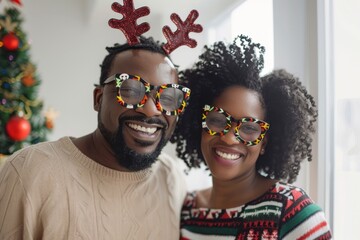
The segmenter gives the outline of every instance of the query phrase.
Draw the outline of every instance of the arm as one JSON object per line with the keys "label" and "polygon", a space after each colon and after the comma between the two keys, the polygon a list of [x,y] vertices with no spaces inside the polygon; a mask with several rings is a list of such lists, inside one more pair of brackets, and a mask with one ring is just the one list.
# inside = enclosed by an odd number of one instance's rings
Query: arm
{"label": "arm", "polygon": [[[13,166],[11,161],[7,161],[2,167],[0,173],[0,239],[22,239],[25,235],[25,212],[25,208],[28,204],[25,193],[23,184],[15,167]],[[12,157],[12,159],[23,158],[17,154],[16,156]]]}

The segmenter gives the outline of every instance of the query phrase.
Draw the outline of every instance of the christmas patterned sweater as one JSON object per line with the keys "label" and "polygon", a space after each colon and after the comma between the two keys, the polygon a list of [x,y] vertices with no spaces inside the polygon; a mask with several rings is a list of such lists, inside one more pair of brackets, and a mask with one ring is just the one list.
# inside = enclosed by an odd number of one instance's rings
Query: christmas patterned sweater
{"label": "christmas patterned sweater", "polygon": [[183,205],[181,217],[181,240],[244,240],[273,240],[277,239],[292,240],[305,240],[313,239],[324,240],[331,239],[331,235],[327,221],[321,208],[314,203],[302,189],[291,185],[278,182],[268,191],[260,197],[248,203],[238,207],[227,209],[196,208],[196,192],[188,193]]}

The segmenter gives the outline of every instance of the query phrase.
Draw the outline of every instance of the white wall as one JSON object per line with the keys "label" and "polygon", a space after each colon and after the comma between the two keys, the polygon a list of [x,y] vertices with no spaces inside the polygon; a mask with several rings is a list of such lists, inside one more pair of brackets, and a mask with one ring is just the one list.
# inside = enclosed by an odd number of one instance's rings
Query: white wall
{"label": "white wall", "polygon": [[[317,39],[317,1],[311,0],[303,0],[299,1],[291,0],[273,0],[274,16],[274,68],[284,68],[299,78],[314,97],[316,102],[318,97],[318,88],[317,84],[318,68],[317,62],[318,58]],[[313,162],[303,162],[300,173],[295,184],[305,189],[316,202],[318,199],[318,186],[317,177],[319,161],[318,154],[317,138],[315,138],[313,145]],[[323,207],[323,203],[319,204]]]}

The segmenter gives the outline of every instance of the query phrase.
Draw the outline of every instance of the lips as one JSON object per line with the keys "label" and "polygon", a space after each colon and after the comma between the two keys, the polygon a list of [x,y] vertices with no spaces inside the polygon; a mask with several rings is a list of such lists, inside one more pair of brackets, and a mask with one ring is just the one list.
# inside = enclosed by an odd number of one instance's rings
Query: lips
{"label": "lips", "polygon": [[223,147],[215,147],[214,150],[214,157],[216,161],[217,162],[222,165],[229,166],[231,166],[240,162],[245,156],[245,154],[237,150],[232,149]]}

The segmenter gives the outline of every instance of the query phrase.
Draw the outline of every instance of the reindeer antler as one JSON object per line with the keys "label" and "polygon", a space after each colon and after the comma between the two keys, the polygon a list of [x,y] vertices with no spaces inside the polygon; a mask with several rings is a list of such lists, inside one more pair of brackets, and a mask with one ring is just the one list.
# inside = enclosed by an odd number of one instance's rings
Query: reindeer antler
{"label": "reindeer antler", "polygon": [[115,1],[112,5],[112,10],[123,15],[123,18],[120,20],[111,18],[108,23],[110,27],[119,29],[123,32],[127,40],[129,45],[133,45],[139,43],[138,35],[139,36],[150,29],[150,25],[146,22],[142,23],[139,25],[135,24],[137,19],[144,16],[149,15],[150,11],[149,7],[141,7],[137,9],[134,9],[133,0],[123,0],[124,5],[123,6]]}
{"label": "reindeer antler", "polygon": [[192,48],[197,47],[197,42],[194,40],[189,38],[189,32],[202,32],[203,28],[200,24],[194,24],[195,20],[200,16],[196,10],[192,10],[189,14],[185,22],[183,22],[177,14],[173,13],[170,18],[174,22],[178,29],[173,33],[168,26],[163,26],[163,33],[167,40],[167,43],[163,47],[164,51],[169,54],[178,47],[182,45],[186,45]]}

